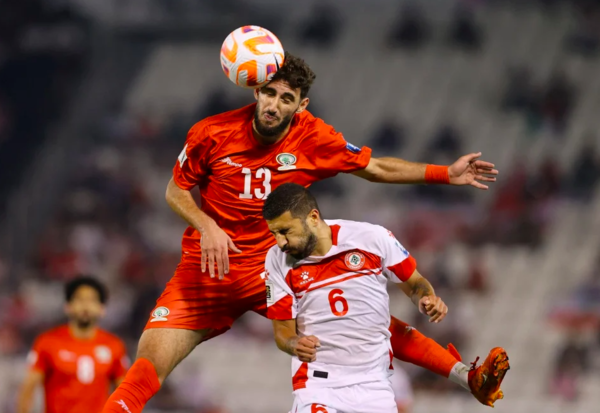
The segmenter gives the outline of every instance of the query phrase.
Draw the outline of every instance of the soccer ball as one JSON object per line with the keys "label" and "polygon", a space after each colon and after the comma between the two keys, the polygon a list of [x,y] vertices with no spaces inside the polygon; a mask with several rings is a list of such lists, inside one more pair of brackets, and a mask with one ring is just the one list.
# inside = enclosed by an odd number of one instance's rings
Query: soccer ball
{"label": "soccer ball", "polygon": [[280,41],[272,32],[258,26],[243,26],[230,33],[223,43],[220,54],[221,66],[226,76],[236,85],[246,88],[256,88],[261,87],[268,83],[284,61],[284,50]]}

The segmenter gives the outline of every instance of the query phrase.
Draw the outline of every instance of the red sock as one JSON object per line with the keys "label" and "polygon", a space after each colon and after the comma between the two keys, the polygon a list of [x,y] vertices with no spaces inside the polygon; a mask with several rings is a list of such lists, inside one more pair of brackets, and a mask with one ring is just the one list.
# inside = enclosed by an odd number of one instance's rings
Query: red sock
{"label": "red sock", "polygon": [[152,363],[148,359],[139,358],[128,371],[123,381],[109,398],[104,407],[101,413],[141,413],[145,405],[160,389],[160,385],[156,371]]}
{"label": "red sock", "polygon": [[446,349],[433,340],[425,336],[421,333],[407,324],[391,316],[390,332],[392,332],[391,343],[395,358],[424,368],[442,376],[448,377],[453,367],[459,360]]}

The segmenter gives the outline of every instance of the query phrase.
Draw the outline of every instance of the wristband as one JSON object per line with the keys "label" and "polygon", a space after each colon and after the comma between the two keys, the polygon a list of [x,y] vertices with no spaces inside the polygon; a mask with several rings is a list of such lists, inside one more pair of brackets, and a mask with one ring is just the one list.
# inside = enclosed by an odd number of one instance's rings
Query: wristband
{"label": "wristband", "polygon": [[449,184],[450,182],[449,177],[448,166],[433,165],[429,164],[426,166],[425,177],[425,182],[429,184]]}

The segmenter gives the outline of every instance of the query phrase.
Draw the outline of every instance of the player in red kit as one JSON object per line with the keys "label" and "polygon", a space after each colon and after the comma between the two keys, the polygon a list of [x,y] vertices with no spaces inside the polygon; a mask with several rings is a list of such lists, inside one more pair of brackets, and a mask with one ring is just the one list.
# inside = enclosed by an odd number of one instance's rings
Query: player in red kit
{"label": "player in red kit", "polygon": [[[165,195],[170,207],[190,224],[183,236],[181,261],[157,303],[139,343],[137,359],[125,379],[106,404],[103,412],[140,412],[145,404],[157,391],[172,369],[200,343],[225,332],[235,320],[249,310],[266,316],[266,291],[263,272],[266,253],[274,243],[261,213],[264,200],[273,189],[286,182],[294,182],[307,187],[317,181],[334,176],[341,172],[353,174],[373,182],[392,183],[439,183],[474,186],[481,189],[488,189],[482,182],[495,181],[496,171],[490,163],[478,160],[479,154],[465,155],[449,167],[413,163],[394,158],[372,158],[370,148],[359,148],[347,142],[341,134],[306,110],[309,102],[307,95],[315,75],[303,60],[286,53],[285,63],[268,84],[254,92],[257,103],[202,120],[191,128],[184,147],[176,163]],[[466,371],[453,371],[459,357],[455,351],[449,351],[399,320],[392,318],[391,328],[393,353],[401,360],[413,363],[450,378],[467,375]],[[201,195],[201,208],[196,204],[190,191],[197,186]],[[489,400],[474,394],[484,404],[494,403]]]}
{"label": "player in red kit", "polygon": [[65,310],[69,319],[68,323],[50,330],[37,337],[28,358],[30,369],[25,379],[19,396],[17,413],[30,413],[34,392],[37,386],[42,385],[44,389],[45,413],[91,413],[100,412],[111,391],[111,386],[119,384],[123,379],[129,364],[124,344],[119,338],[97,327],[97,323],[104,313],[104,306],[107,294],[103,285],[93,278],[81,277],[66,284],[66,301]]}

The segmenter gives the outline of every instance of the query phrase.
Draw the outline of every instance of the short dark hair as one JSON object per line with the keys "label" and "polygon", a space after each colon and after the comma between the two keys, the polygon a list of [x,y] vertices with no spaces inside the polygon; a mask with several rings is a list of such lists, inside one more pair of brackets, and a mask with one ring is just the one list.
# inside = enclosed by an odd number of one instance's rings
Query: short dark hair
{"label": "short dark hair", "polygon": [[301,185],[293,183],[286,183],[279,186],[272,192],[268,196],[263,206],[262,210],[264,219],[271,220],[280,216],[289,210],[294,218],[305,218],[314,208],[321,214],[318,204],[314,196],[306,188]]}
{"label": "short dark hair", "polygon": [[71,301],[75,293],[80,287],[85,286],[91,287],[97,291],[101,303],[105,304],[108,298],[107,288],[99,281],[93,277],[85,276],[80,276],[68,282],[65,286],[65,298],[67,302]]}
{"label": "short dark hair", "polygon": [[301,98],[305,98],[307,95],[313,82],[316,77],[316,75],[302,58],[297,57],[286,51],[285,54],[284,63],[278,71],[274,75],[270,81],[284,81],[289,84],[292,89],[301,88]]}

